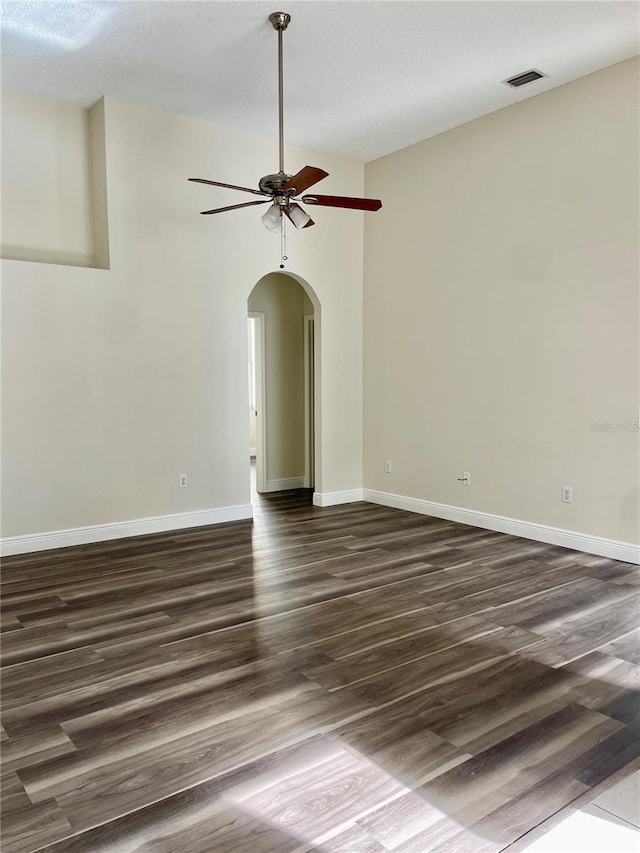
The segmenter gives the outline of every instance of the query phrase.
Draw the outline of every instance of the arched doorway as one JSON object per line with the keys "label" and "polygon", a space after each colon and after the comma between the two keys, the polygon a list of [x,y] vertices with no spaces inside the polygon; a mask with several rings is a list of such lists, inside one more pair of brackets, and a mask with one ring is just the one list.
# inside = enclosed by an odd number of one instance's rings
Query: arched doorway
{"label": "arched doorway", "polygon": [[319,302],[312,288],[300,277],[288,272],[273,272],[262,277],[253,288],[248,298],[249,366],[250,405],[249,410],[250,448],[255,454],[255,476],[253,484],[257,492],[273,492],[299,488],[315,488],[318,465],[318,434],[317,430],[319,403]]}

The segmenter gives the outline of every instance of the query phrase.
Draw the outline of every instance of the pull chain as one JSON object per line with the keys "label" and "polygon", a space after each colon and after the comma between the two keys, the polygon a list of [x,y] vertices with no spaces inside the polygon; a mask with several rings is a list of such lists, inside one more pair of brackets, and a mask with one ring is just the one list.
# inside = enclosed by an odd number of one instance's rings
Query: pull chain
{"label": "pull chain", "polygon": [[281,260],[280,269],[285,269],[284,261],[288,260],[288,257],[286,253],[286,216],[281,212]]}

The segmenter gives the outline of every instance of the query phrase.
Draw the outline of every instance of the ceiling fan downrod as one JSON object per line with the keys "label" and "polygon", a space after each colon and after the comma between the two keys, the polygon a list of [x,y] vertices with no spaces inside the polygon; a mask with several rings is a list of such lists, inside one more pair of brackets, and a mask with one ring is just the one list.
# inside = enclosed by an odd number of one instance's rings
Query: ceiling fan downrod
{"label": "ceiling fan downrod", "polygon": [[278,34],[278,72],[279,90],[278,94],[279,106],[279,172],[284,175],[284,118],[283,95],[283,33],[287,28],[291,20],[291,16],[287,13],[281,12],[274,12],[269,17],[270,22]]}

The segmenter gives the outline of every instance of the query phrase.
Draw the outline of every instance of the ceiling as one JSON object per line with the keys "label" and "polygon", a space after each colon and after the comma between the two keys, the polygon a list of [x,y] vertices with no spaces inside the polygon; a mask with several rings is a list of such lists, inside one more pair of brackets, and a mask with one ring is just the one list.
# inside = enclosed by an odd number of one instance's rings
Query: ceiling
{"label": "ceiling", "polygon": [[[640,2],[488,0],[438,2],[289,0],[264,2],[212,0],[208,2],[136,2],[8,2],[2,4],[2,83],[10,89],[89,106],[104,94],[180,113],[276,139],[277,135],[277,37],[267,19],[271,11],[288,11],[293,19],[284,37],[286,141],[365,162],[640,53]],[[549,76],[515,91],[500,81],[535,67]]]}

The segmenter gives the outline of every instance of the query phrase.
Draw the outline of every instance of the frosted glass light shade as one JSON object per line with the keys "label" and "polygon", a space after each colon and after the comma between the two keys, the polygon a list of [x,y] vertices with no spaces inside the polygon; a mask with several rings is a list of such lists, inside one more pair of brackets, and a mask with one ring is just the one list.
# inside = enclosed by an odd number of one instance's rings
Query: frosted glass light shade
{"label": "frosted glass light shade", "polygon": [[299,229],[304,227],[309,222],[311,218],[302,208],[296,205],[291,207],[289,210],[289,215],[295,227]]}
{"label": "frosted glass light shade", "polygon": [[271,231],[275,231],[280,229],[281,217],[281,210],[278,204],[274,203],[268,209],[261,219],[266,228]]}

